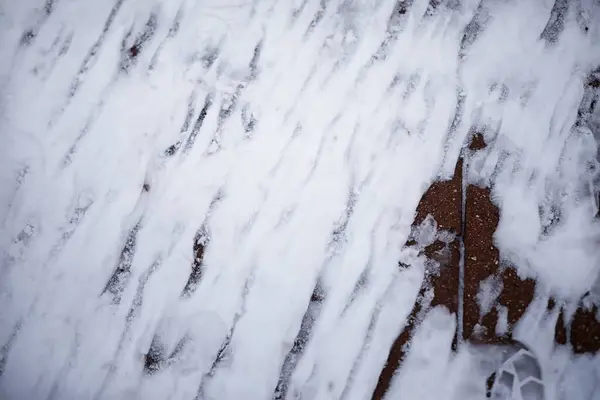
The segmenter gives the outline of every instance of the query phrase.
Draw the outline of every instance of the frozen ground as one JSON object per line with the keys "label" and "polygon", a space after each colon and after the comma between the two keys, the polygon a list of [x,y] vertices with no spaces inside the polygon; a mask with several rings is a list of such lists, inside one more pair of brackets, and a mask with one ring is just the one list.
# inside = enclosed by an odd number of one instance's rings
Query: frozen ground
{"label": "frozen ground", "polygon": [[[592,287],[600,266],[600,227],[597,219],[599,175],[596,140],[600,132],[600,101],[589,83],[600,64],[600,4],[594,0],[449,0],[445,1],[337,0],[225,0],[0,1],[0,398],[6,399],[345,399],[370,399],[390,347],[411,310],[423,277],[423,260],[403,250],[420,197],[434,179],[449,177],[472,130],[483,131],[491,150],[471,164],[469,180],[491,186],[502,215],[495,239],[502,255],[562,302],[573,302]],[[412,351],[388,392],[388,399],[477,399],[483,395],[473,347],[463,344],[455,355],[450,350],[455,320],[441,307],[432,311],[417,331]],[[534,302],[514,334],[538,353],[549,399],[600,399],[600,356],[573,356],[567,347],[553,347],[554,325]],[[409,268],[398,270],[399,259]]]}

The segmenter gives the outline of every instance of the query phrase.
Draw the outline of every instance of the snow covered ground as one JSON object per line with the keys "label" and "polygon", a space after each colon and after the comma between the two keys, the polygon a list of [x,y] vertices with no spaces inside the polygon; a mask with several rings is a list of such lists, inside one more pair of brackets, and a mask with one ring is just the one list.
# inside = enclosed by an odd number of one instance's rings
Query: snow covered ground
{"label": "snow covered ground", "polygon": [[[495,239],[503,257],[517,266],[522,277],[534,277],[545,293],[569,304],[591,289],[600,269],[600,226],[598,219],[600,100],[589,83],[600,63],[600,4],[594,0],[404,0],[113,0],[109,1],[27,0],[0,2],[0,399],[274,399],[370,399],[391,345],[409,315],[423,279],[423,260],[403,250],[420,196],[436,178],[449,178],[470,135],[477,129],[492,146],[469,164],[469,181],[491,186],[502,215]],[[389,399],[481,399],[475,347],[464,344],[455,355],[449,348],[456,322],[443,308],[434,308],[417,331],[412,351],[388,392]],[[600,399],[600,356],[575,356],[566,348],[553,346],[554,325],[541,300],[531,305],[514,334],[537,352],[551,399]],[[398,260],[409,266],[399,271]]]}

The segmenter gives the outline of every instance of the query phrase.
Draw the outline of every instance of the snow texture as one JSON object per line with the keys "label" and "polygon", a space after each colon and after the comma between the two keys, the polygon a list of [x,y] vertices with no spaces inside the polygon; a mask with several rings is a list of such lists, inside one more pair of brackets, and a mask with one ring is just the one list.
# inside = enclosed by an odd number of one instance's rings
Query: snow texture
{"label": "snow texture", "polygon": [[[27,0],[0,3],[0,361],[0,399],[265,399],[282,397],[312,399],[369,399],[390,347],[409,314],[423,278],[423,263],[403,249],[421,195],[436,177],[449,178],[472,130],[481,129],[491,146],[472,163],[469,177],[491,186],[502,216],[495,239],[503,257],[563,299],[574,299],[589,290],[598,272],[600,225],[592,217],[597,212],[599,100],[583,86],[600,63],[600,14],[598,1],[510,1],[275,0],[115,0],[109,1]],[[436,308],[420,327],[406,366],[397,374],[388,398],[466,398],[461,380],[472,358],[465,349],[451,356],[452,316]],[[598,361],[547,350],[541,362],[555,366],[563,390],[581,390],[581,397],[551,392],[548,399],[588,398],[598,391]],[[398,260],[409,266],[399,271]]]}

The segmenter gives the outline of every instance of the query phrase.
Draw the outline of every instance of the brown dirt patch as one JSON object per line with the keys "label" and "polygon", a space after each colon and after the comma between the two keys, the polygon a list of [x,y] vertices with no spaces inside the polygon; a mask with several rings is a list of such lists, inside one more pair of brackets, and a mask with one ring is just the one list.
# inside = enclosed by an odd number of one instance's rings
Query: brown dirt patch
{"label": "brown dirt patch", "polygon": [[499,210],[490,200],[490,190],[470,185],[466,191],[466,203],[465,250],[463,313],[463,339],[467,340],[471,338],[488,341],[494,337],[497,318],[485,318],[484,332],[479,332],[475,335],[476,328],[480,321],[480,310],[477,297],[480,289],[480,283],[487,278],[495,275],[499,267],[499,253],[493,243],[493,236],[499,220]]}
{"label": "brown dirt patch", "polygon": [[598,307],[595,306],[590,309],[579,307],[570,321],[565,324],[565,316],[563,311],[560,312],[555,331],[555,342],[564,345],[570,345],[576,354],[589,353],[597,353],[600,349],[600,322],[596,317],[598,314]]}
{"label": "brown dirt patch", "polygon": [[[487,344],[513,344],[512,330],[534,299],[536,284],[532,279],[521,280],[514,268],[500,263],[499,252],[492,239],[499,221],[499,210],[491,201],[489,188],[482,188],[471,185],[467,186],[465,196],[465,222],[462,226],[462,158],[457,164],[453,178],[447,181],[433,183],[423,196],[418,206],[413,226],[419,226],[430,213],[438,224],[438,229],[453,232],[458,236],[449,245],[438,240],[421,251],[429,259],[435,261],[426,268],[426,276],[413,309],[404,328],[393,344],[371,399],[382,399],[388,389],[395,371],[400,367],[407,354],[413,333],[430,307],[443,306],[456,315],[463,311],[463,340]],[[556,326],[555,340],[557,344],[570,344],[576,353],[595,353],[600,351],[600,321],[596,320],[597,308],[589,310],[580,307],[566,327],[562,314]],[[497,280],[499,293],[487,313],[482,312],[479,305],[478,296],[483,281],[488,279]],[[460,255],[460,239],[464,240],[464,265],[462,310],[459,309]],[[469,147],[473,152],[487,147],[482,134],[477,133],[472,137]],[[496,333],[501,309],[506,313],[506,331],[500,335]],[[429,305],[423,305],[424,294],[431,288],[435,295]],[[548,306],[549,311],[557,307],[556,300],[550,299]],[[409,241],[405,246],[414,246],[417,242]],[[456,349],[456,336],[452,347]]]}
{"label": "brown dirt patch", "polygon": [[[382,399],[387,391],[395,372],[401,365],[407,354],[409,344],[415,328],[418,326],[429,307],[441,305],[447,307],[450,312],[457,313],[458,309],[458,296],[460,245],[457,237],[452,243],[446,244],[439,240],[422,250],[425,256],[438,263],[439,268],[427,268],[425,278],[414,306],[404,328],[394,342],[390,350],[386,363],[379,376],[378,383],[372,396],[373,400]],[[447,230],[457,234],[461,234],[462,170],[462,159],[456,166],[453,178],[448,181],[434,182],[423,196],[418,206],[413,227],[419,226],[430,213],[438,224],[438,230]],[[423,306],[423,301],[426,291],[432,287],[434,294],[434,298],[429,306]],[[410,246],[415,244],[412,240],[405,245]]]}
{"label": "brown dirt patch", "polygon": [[475,133],[472,137],[469,145],[469,149],[473,151],[477,151],[486,148],[486,144],[483,135],[480,133]]}
{"label": "brown dirt patch", "polygon": [[440,181],[433,183],[423,196],[418,206],[413,225],[418,225],[426,218],[428,214],[432,215],[438,224],[438,229],[450,231],[460,235],[461,234],[462,174],[462,158],[456,166],[453,178],[448,181]]}
{"label": "brown dirt patch", "polygon": [[498,299],[498,303],[508,308],[508,318],[509,330],[518,322],[525,312],[527,308],[534,298],[535,288],[535,281],[531,279],[521,280],[518,276],[514,268],[505,268],[502,273],[502,280],[504,287]]}

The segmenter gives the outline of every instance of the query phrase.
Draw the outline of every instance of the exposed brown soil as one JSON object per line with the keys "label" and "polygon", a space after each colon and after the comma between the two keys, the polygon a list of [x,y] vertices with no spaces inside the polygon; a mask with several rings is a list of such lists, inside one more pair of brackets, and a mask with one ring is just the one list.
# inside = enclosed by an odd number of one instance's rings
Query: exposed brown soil
{"label": "exposed brown soil", "polygon": [[[498,250],[494,244],[493,237],[499,221],[499,209],[491,202],[490,189],[467,185],[465,196],[465,221],[462,227],[462,158],[457,164],[452,180],[433,183],[423,196],[418,206],[413,226],[419,226],[430,213],[436,221],[440,230],[450,231],[458,235],[452,243],[447,244],[438,240],[421,251],[423,255],[436,262],[426,268],[426,278],[406,325],[392,346],[386,364],[381,373],[372,399],[381,399],[385,395],[395,371],[400,367],[408,352],[408,347],[414,331],[430,307],[443,306],[456,315],[463,311],[462,340],[487,344],[513,343],[512,330],[534,299],[536,284],[532,279],[521,280],[514,267],[501,264]],[[580,307],[566,327],[562,315],[557,324],[555,340],[557,344],[570,344],[576,353],[594,353],[600,351],[600,321],[596,319],[597,309],[587,310]],[[477,297],[485,279],[491,280],[499,292],[488,312],[484,313],[480,308]],[[459,311],[460,251],[460,239],[464,239],[464,277],[463,308]],[[487,147],[482,134],[474,134],[469,145],[470,151],[478,151]],[[498,333],[500,309],[506,313],[505,330]],[[433,299],[429,305],[423,305],[424,293],[433,288]],[[554,309],[557,305],[555,299],[549,299],[548,310]],[[410,240],[405,246],[413,246],[417,243]],[[455,336],[454,349],[458,342]]]}
{"label": "exposed brown soil", "polygon": [[386,363],[380,374],[377,385],[372,395],[372,399],[382,399],[387,391],[391,382],[393,376],[396,371],[404,360],[408,350],[408,344],[412,336],[413,331],[416,325],[420,322],[419,317],[422,313],[422,301],[427,288],[424,284],[420,290],[411,313],[408,318],[404,328],[391,347]]}
{"label": "exposed brown soil", "polygon": [[[511,337],[512,327],[522,316],[533,299],[535,291],[535,282],[530,279],[521,281],[514,268],[500,266],[499,253],[493,242],[493,236],[499,221],[499,209],[491,202],[489,189],[472,186],[467,186],[466,209],[465,255],[464,296],[464,322],[463,331],[465,340],[472,339],[489,344],[502,342]],[[495,303],[489,313],[482,315],[477,298],[480,288],[481,282],[488,278],[495,279],[502,288]],[[496,330],[498,319],[498,306],[504,306],[507,310],[508,331],[502,335],[497,335]]]}
{"label": "exposed brown soil", "polygon": [[445,306],[451,313],[457,314],[458,310],[458,294],[459,272],[460,250],[458,239],[448,245],[449,258],[442,263],[436,254],[430,254],[426,248],[425,254],[431,258],[440,262],[440,267],[439,274],[433,277],[431,285],[434,292],[434,296],[431,303],[432,308],[439,305]]}
{"label": "exposed brown soil", "polygon": [[487,145],[486,144],[483,135],[480,133],[475,133],[471,139],[471,141],[469,144],[469,149],[473,151],[476,151],[485,149]]}
{"label": "exposed brown soil", "polygon": [[[372,399],[382,399],[388,389],[394,374],[405,358],[408,350],[408,345],[415,329],[419,324],[429,308],[441,305],[446,307],[451,312],[456,314],[458,310],[458,296],[460,248],[458,238],[451,243],[447,244],[439,240],[422,250],[424,255],[438,263],[439,268],[427,268],[425,272],[426,276],[420,290],[414,306],[405,326],[391,347],[386,363],[380,374]],[[462,171],[462,159],[457,165],[452,180],[435,182],[422,197],[417,209],[413,227],[419,226],[430,213],[438,224],[438,230],[450,231],[456,234],[461,234]],[[434,295],[431,305],[423,307],[424,296],[428,289],[433,289]],[[405,245],[410,246],[415,245],[415,241],[410,241]]]}
{"label": "exposed brown soil", "polygon": [[496,274],[499,266],[499,252],[493,244],[493,235],[499,220],[499,210],[489,201],[490,189],[482,189],[475,186],[467,186],[466,202],[466,209],[465,240],[464,294],[463,301],[463,339],[467,340],[474,337],[481,340],[495,336],[495,321],[486,320],[485,332],[475,332],[476,326],[480,320],[480,313],[477,296],[480,289],[480,283],[487,278]]}
{"label": "exposed brown soil", "polygon": [[459,160],[455,169],[454,175],[452,179],[448,181],[439,181],[432,184],[423,196],[417,208],[416,214],[413,225],[418,225],[430,214],[434,217],[440,230],[447,230],[461,235],[461,210],[462,196],[461,192],[462,184],[462,160]]}
{"label": "exposed brown soil", "polygon": [[449,231],[457,235],[453,241],[447,244],[439,240],[424,249],[423,254],[428,258],[437,262],[439,267],[427,272],[430,276],[430,286],[433,290],[434,295],[431,303],[432,307],[441,305],[456,315],[458,310],[459,273],[460,251],[460,236],[462,232],[461,210],[462,206],[462,159],[457,163],[452,180],[434,183],[424,195],[417,209],[417,215],[414,224],[420,224],[427,215],[431,214],[438,224],[438,230]]}
{"label": "exposed brown soil", "polygon": [[582,308],[578,308],[570,325],[570,343],[572,346],[575,353],[595,353],[600,351],[600,322],[596,318],[599,308],[595,307],[589,311]]}
{"label": "exposed brown soil", "polygon": [[498,299],[498,303],[508,308],[508,325],[511,328],[518,322],[525,312],[527,308],[534,298],[535,286],[535,281],[531,279],[521,280],[518,276],[514,268],[505,268],[502,274],[503,289]]}
{"label": "exposed brown soil", "polygon": [[598,307],[594,306],[592,309],[586,309],[580,306],[577,310],[571,321],[565,325],[565,317],[563,312],[560,313],[555,332],[555,339],[556,343],[565,345],[567,344],[571,345],[573,350],[576,354],[589,353],[595,353],[600,351],[600,321],[596,317],[598,314]]}

